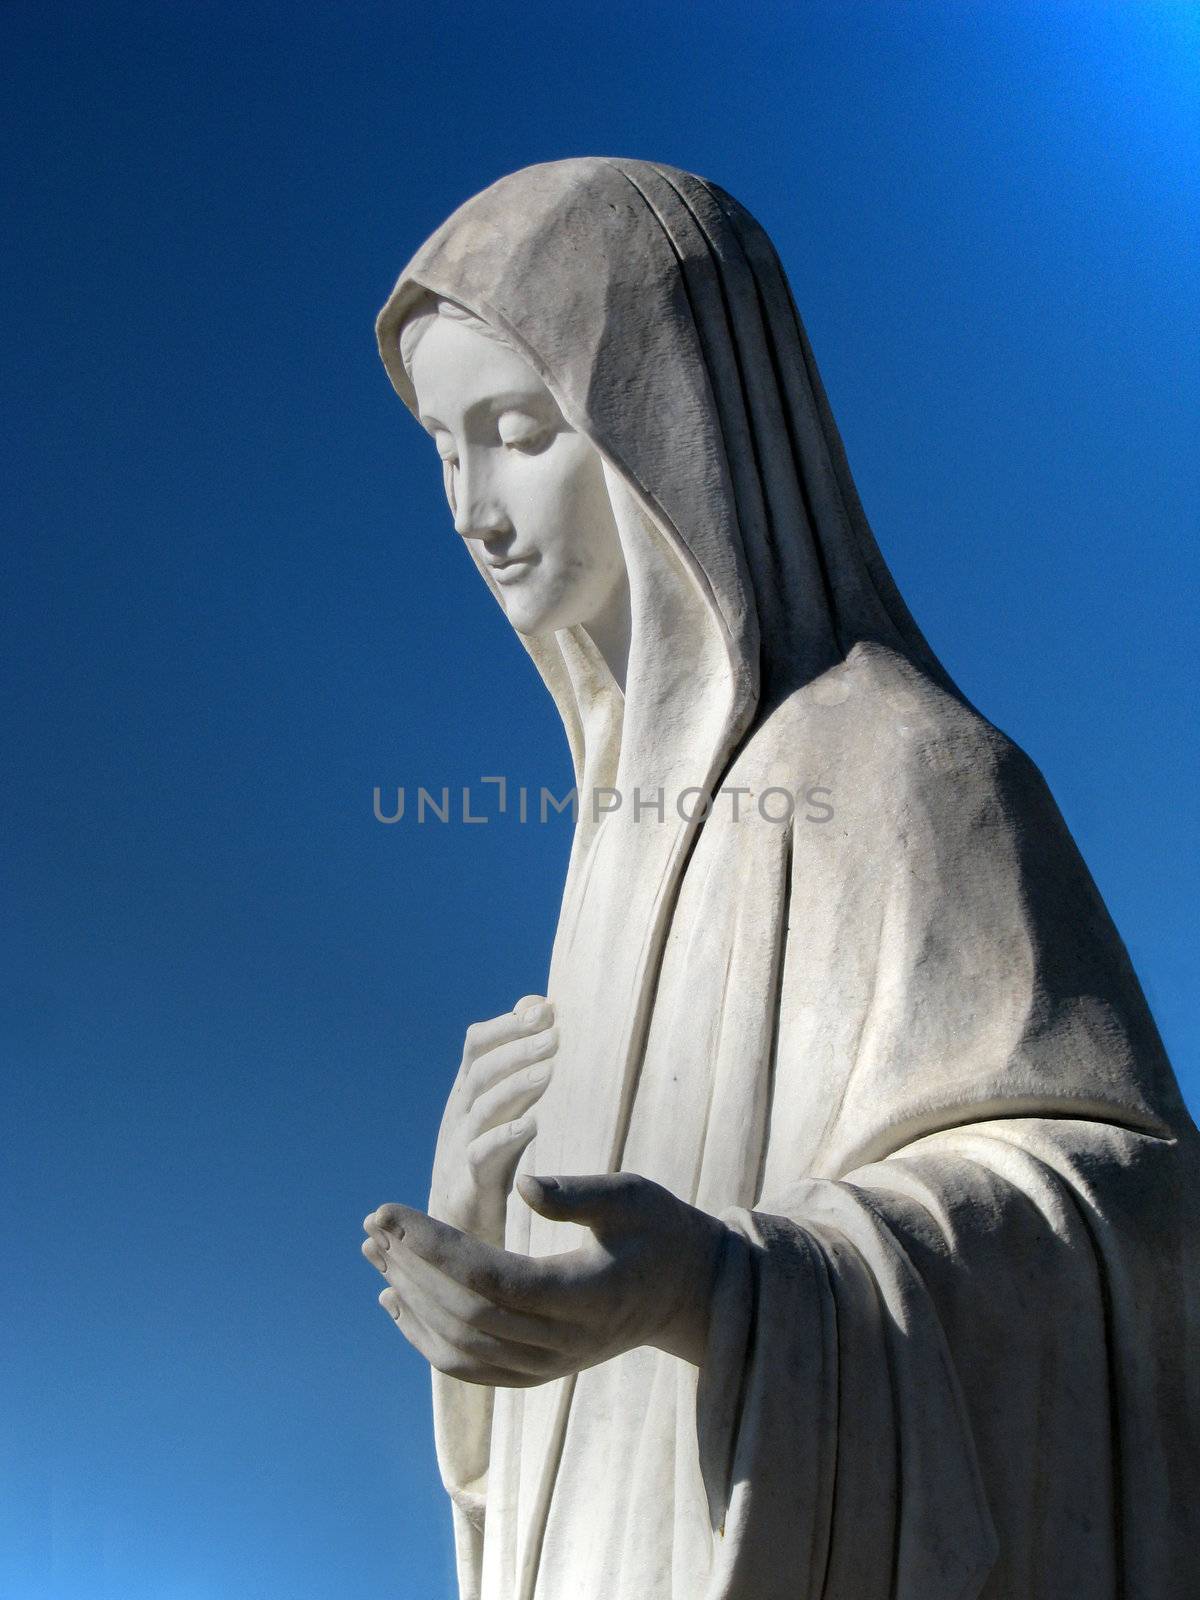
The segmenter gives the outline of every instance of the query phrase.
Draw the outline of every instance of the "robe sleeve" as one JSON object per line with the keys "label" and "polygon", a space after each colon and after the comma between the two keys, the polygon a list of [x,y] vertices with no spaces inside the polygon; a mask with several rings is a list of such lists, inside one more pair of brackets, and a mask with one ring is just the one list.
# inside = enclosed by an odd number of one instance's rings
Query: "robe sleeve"
{"label": "robe sleeve", "polygon": [[[711,1600],[1119,1600],[1124,1595],[1185,1600],[1200,1558],[1200,1527],[1193,1501],[1200,1385],[1189,1351],[1200,1329],[1196,1144],[1122,946],[1035,769],[1000,739],[961,750],[924,746],[894,790],[891,837],[880,840],[879,946],[856,951],[848,917],[826,962],[812,939],[788,952],[763,1188],[752,1207],[725,1213],[732,1234],[719,1277],[697,1406],[698,1447],[712,1530]],[[816,1144],[801,1148],[816,1105],[835,1106]],[[792,925],[804,928],[805,883],[795,884]],[[869,974],[858,1006],[844,973]],[[840,863],[828,893],[852,880]]]}
{"label": "robe sleeve", "polygon": [[1071,1593],[1109,1600],[1124,1594],[1183,1600],[1194,1581],[1200,1526],[1188,1485],[1195,1470],[1198,1387],[1190,1350],[1200,1308],[1184,1191],[1194,1159],[1174,1142],[1099,1124],[1014,1119],[936,1134],[842,1180],[809,1180],[753,1211],[727,1214],[733,1233],[722,1268],[698,1400],[698,1443],[713,1531],[712,1600],[973,1600],[1051,1600]]}
{"label": "robe sleeve", "polygon": [[895,1238],[851,1192],[814,1188],[802,1204],[793,1196],[794,1217],[765,1211],[727,1215],[734,1232],[721,1269],[698,1398],[698,1446],[714,1537],[709,1596],[723,1600],[966,1600],[975,1595],[995,1556],[995,1540],[962,1396],[933,1304]]}

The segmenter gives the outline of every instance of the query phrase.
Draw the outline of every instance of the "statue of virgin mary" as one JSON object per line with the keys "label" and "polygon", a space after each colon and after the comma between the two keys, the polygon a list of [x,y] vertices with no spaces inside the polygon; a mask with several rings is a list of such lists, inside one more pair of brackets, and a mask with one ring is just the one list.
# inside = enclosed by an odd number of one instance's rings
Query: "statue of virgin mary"
{"label": "statue of virgin mary", "polygon": [[965,701],[912,620],[866,523],[807,340],[770,241],[745,210],[714,184],[654,163],[578,158],[519,171],[463,205],[417,252],[378,319],[380,350],[395,389],[437,442],[456,526],[543,677],[566,727],[581,800],[546,990],[470,1031],[443,1125],[428,1213],[392,1204],[368,1216],[366,1254],[389,1280],[380,1300],[433,1367],[438,1457],[453,1509],[462,1600],[1185,1600],[1200,1584],[1200,1296],[1197,1138],[1126,952],[1041,776],[1027,757]]}

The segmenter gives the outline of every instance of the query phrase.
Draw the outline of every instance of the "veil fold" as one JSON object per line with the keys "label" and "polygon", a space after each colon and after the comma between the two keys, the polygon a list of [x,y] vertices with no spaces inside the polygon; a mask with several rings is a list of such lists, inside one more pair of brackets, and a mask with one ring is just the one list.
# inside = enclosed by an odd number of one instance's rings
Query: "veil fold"
{"label": "veil fold", "polygon": [[[634,636],[623,698],[583,628],[523,640],[560,712],[582,794],[548,984],[562,1040],[523,1169],[582,1175],[629,1166],[729,1222],[741,1242],[725,1276],[701,1384],[646,1348],[542,1388],[470,1392],[436,1377],[439,1461],[456,1505],[462,1595],[497,1600],[671,1596],[671,1600],[950,1600],[1060,1595],[1085,1570],[1094,1595],[1176,1595],[1200,1541],[1194,1514],[1171,1503],[1195,1458],[1197,1379],[1168,1371],[1172,1352],[1200,1326],[1196,1137],[1126,953],[1039,773],[957,690],[910,615],[869,529],[804,331],[770,240],[744,209],[714,184],[654,163],[586,157],[526,168],[469,200],[416,252],[378,318],[379,349],[395,390],[417,411],[397,335],[423,294],[452,299],[496,329],[544,379],[568,422],[600,451],[629,573]],[[831,783],[837,815],[827,828],[728,824],[674,804],[683,791],[793,784],[801,774]],[[512,1201],[505,1243],[538,1256],[571,1247],[577,1233]],[[589,790],[612,785],[623,804],[599,817]],[[1033,1463],[1049,1512],[1022,1499]],[[663,791],[658,819],[631,804]],[[1045,1294],[1045,1315],[1009,1315]],[[618,1416],[630,1447],[609,1443]]]}

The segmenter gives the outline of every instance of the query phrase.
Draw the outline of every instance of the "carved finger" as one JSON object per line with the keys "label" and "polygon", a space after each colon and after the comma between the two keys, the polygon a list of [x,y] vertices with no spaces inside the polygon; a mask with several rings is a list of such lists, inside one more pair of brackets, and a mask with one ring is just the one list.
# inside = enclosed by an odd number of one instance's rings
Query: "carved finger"
{"label": "carved finger", "polygon": [[410,1214],[410,1208],[394,1203],[390,1203],[378,1208],[364,1220],[364,1229],[373,1237],[383,1250],[387,1249],[392,1237],[403,1238],[404,1218]]}
{"label": "carved finger", "polygon": [[582,1251],[547,1257],[527,1257],[492,1246],[415,1211],[404,1211],[404,1247],[467,1289],[500,1306],[553,1318],[561,1301],[577,1299],[570,1292],[581,1266]]}
{"label": "carved finger", "polygon": [[[415,1280],[415,1275],[404,1274],[392,1285],[400,1302],[424,1329],[458,1357],[497,1372],[521,1375],[527,1381],[543,1381],[561,1375],[569,1360],[561,1349],[544,1343],[537,1346],[523,1342],[505,1322],[517,1322],[521,1314],[493,1309],[500,1331],[490,1331],[460,1317],[449,1307],[444,1290],[428,1294]],[[440,1278],[443,1285],[452,1282],[432,1269],[426,1269],[434,1283]],[[415,1263],[418,1258],[407,1252]]]}
{"label": "carved finger", "polygon": [[554,1178],[525,1175],[518,1180],[518,1191],[531,1208],[550,1220],[579,1223],[589,1227],[601,1240],[638,1231],[653,1223],[656,1218],[679,1209],[679,1203],[666,1189],[636,1174],[619,1172],[602,1175]]}
{"label": "carved finger", "polygon": [[528,1034],[508,1042],[478,1057],[468,1069],[466,1087],[468,1099],[473,1101],[514,1073],[550,1059],[555,1053],[559,1042],[557,1029],[551,1026],[539,1028]]}
{"label": "carved finger", "polygon": [[595,1342],[584,1325],[552,1319],[498,1305],[446,1275],[411,1250],[400,1248],[390,1253],[387,1274],[391,1283],[431,1326],[436,1325],[430,1309],[436,1305],[465,1330],[527,1347],[525,1361],[513,1360],[512,1365],[524,1368],[529,1348],[571,1357],[585,1352]]}
{"label": "carved finger", "polygon": [[463,1065],[467,1067],[481,1056],[508,1042],[544,1028],[552,1019],[552,1008],[548,1002],[541,1001],[533,1005],[524,1007],[519,1015],[515,1012],[506,1012],[497,1017],[475,1023],[468,1027],[464,1044]]}
{"label": "carved finger", "polygon": [[501,1124],[482,1133],[468,1145],[467,1160],[478,1184],[486,1184],[510,1177],[521,1154],[536,1135],[536,1119],[531,1111],[513,1121]]}
{"label": "carved finger", "polygon": [[474,1101],[467,1120],[467,1133],[469,1141],[476,1139],[501,1123],[517,1121],[541,1096],[549,1080],[551,1067],[541,1062],[509,1075]]}
{"label": "carved finger", "polygon": [[438,1371],[464,1382],[493,1387],[527,1387],[531,1380],[527,1374],[487,1366],[455,1350],[443,1337],[427,1327],[393,1288],[387,1288],[378,1296],[379,1302],[411,1345]]}

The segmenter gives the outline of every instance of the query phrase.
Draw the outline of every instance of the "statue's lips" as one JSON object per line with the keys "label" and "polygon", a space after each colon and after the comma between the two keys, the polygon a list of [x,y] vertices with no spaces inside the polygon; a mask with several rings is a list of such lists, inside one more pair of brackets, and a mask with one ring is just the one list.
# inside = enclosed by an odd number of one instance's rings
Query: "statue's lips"
{"label": "statue's lips", "polygon": [[519,558],[499,563],[489,562],[488,567],[498,585],[505,586],[518,581],[535,563],[536,557]]}

